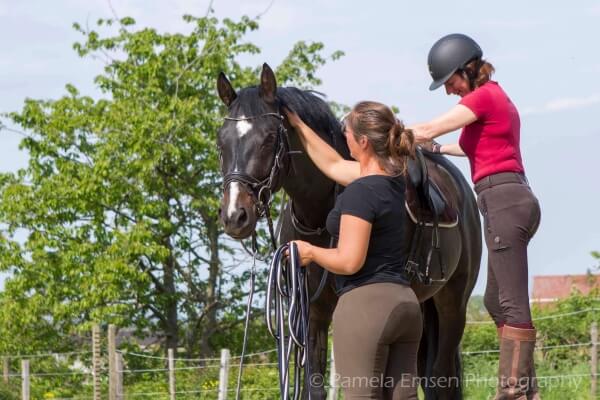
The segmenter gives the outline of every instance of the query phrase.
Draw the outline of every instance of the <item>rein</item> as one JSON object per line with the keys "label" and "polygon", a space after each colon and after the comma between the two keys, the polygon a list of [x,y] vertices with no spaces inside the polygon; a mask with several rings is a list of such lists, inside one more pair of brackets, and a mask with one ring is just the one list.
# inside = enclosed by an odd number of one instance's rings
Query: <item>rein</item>
{"label": "rein", "polygon": [[[307,391],[309,400],[311,399],[310,363],[307,357],[310,353],[309,342],[309,311],[310,301],[308,291],[308,271],[300,265],[297,247],[293,242],[281,246],[275,253],[270,266],[265,307],[266,324],[270,334],[276,339],[277,345],[279,380],[281,398],[285,400],[290,399],[290,387],[293,387],[293,399],[298,400],[302,391],[301,386],[303,381],[308,383]],[[293,358],[293,377],[290,366]],[[289,256],[285,258],[288,251]]]}

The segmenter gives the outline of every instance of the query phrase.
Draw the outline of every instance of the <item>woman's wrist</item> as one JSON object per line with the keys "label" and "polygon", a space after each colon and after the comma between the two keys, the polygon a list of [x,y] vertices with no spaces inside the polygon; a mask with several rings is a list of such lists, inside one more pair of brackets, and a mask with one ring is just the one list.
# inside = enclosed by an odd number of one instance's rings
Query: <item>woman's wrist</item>
{"label": "woman's wrist", "polygon": [[442,146],[441,144],[436,142],[437,141],[432,141],[432,152],[435,153],[442,154]]}

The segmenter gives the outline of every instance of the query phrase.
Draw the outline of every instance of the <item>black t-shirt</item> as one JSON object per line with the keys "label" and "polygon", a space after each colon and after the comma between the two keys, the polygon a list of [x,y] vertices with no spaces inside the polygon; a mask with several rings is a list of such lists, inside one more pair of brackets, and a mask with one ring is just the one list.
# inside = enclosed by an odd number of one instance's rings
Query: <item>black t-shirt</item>
{"label": "black t-shirt", "polygon": [[403,284],[410,284],[404,273],[406,257],[402,250],[405,237],[405,231],[404,227],[406,215],[405,206],[405,182],[403,177],[394,177],[382,175],[369,175],[358,179],[349,184],[337,199],[334,207],[328,215],[326,227],[330,234],[337,240],[339,235],[341,215],[346,214],[358,217],[371,223],[372,227],[366,259],[361,269],[353,275],[336,275],[336,285],[338,294],[340,295],[354,288],[370,283],[391,282]]}

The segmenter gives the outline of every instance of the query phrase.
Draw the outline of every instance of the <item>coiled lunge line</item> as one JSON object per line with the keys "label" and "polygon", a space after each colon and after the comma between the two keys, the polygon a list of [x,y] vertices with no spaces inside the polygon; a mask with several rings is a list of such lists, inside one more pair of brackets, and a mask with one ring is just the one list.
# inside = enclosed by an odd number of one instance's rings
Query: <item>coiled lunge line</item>
{"label": "coiled lunge line", "polygon": [[[307,393],[310,400],[310,364],[307,357],[310,353],[309,344],[309,309],[310,301],[308,293],[308,278],[307,270],[301,266],[297,246],[294,242],[280,246],[276,251],[270,266],[267,288],[265,311],[266,324],[270,333],[277,341],[277,346],[279,373],[279,380],[281,399],[290,400],[290,388],[293,388],[293,400],[300,399],[303,377],[307,380]],[[294,364],[292,377],[290,367],[293,358]]]}

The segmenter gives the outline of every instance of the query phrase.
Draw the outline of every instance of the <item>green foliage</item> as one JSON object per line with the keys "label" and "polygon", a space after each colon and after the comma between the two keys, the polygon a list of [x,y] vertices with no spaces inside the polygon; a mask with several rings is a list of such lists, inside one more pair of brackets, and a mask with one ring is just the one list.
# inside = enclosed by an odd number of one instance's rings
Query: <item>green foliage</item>
{"label": "green foliage", "polygon": [[484,321],[489,322],[491,320],[483,302],[483,295],[473,295],[469,300],[467,307],[467,317],[466,315],[468,321]]}
{"label": "green foliage", "polygon": [[[538,349],[535,354],[537,375],[539,379],[542,398],[556,400],[568,398],[589,399],[590,375],[590,330],[592,323],[597,322],[600,308],[600,300],[598,290],[586,295],[574,293],[568,298],[542,308],[534,307],[532,311],[535,325],[538,332]],[[465,378],[470,381],[465,382],[466,398],[488,398],[495,393],[494,387],[498,364],[498,340],[495,326],[487,317],[469,319],[481,323],[467,324],[462,342],[463,362]],[[474,298],[469,306],[470,317],[480,315],[481,307],[480,298]]]}
{"label": "green foliage", "polygon": [[[102,94],[99,99],[83,95],[71,84],[61,98],[53,100],[26,100],[22,109],[6,116],[28,134],[20,146],[31,156],[27,167],[15,173],[0,175],[0,271],[10,273],[0,297],[0,353],[29,352],[49,348],[59,351],[73,347],[73,335],[88,331],[95,320],[138,329],[139,336],[159,331],[169,347],[184,346],[189,354],[208,354],[214,350],[213,338],[240,327],[246,281],[225,272],[238,262],[230,242],[225,242],[218,218],[221,183],[215,139],[225,111],[216,93],[216,76],[223,70],[237,88],[256,83],[259,69],[240,65],[236,59],[245,54],[259,54],[259,47],[244,40],[246,34],[258,28],[258,22],[247,17],[237,21],[185,16],[184,20],[193,27],[189,34],[160,33],[151,28],[135,30],[134,19],[98,20],[95,31],[73,24],[84,38],[73,46],[80,56],[105,60],[104,72],[94,79]],[[279,83],[307,87],[320,83],[315,71],[329,59],[337,59],[342,53],[322,56],[323,44],[298,42],[277,69]]]}
{"label": "green foliage", "polygon": [[[599,291],[596,290],[585,296],[574,292],[568,299],[558,302],[555,307],[534,310],[537,319],[535,323],[536,327],[539,331],[539,342],[544,346],[571,345],[575,346],[581,343],[588,343],[590,339],[590,329],[593,322],[597,322],[600,309]],[[589,361],[589,349],[585,346],[572,348],[560,348],[542,352],[544,361],[550,370],[555,370],[574,367],[583,361]],[[546,318],[553,314],[565,314],[560,319]]]}
{"label": "green foliage", "polygon": [[19,400],[19,398],[15,392],[14,388],[8,386],[2,382],[0,382],[0,400]]}
{"label": "green foliage", "polygon": [[600,252],[596,251],[592,251],[591,254],[594,259],[599,260],[598,262],[599,262],[594,268],[599,271],[600,271]]}

